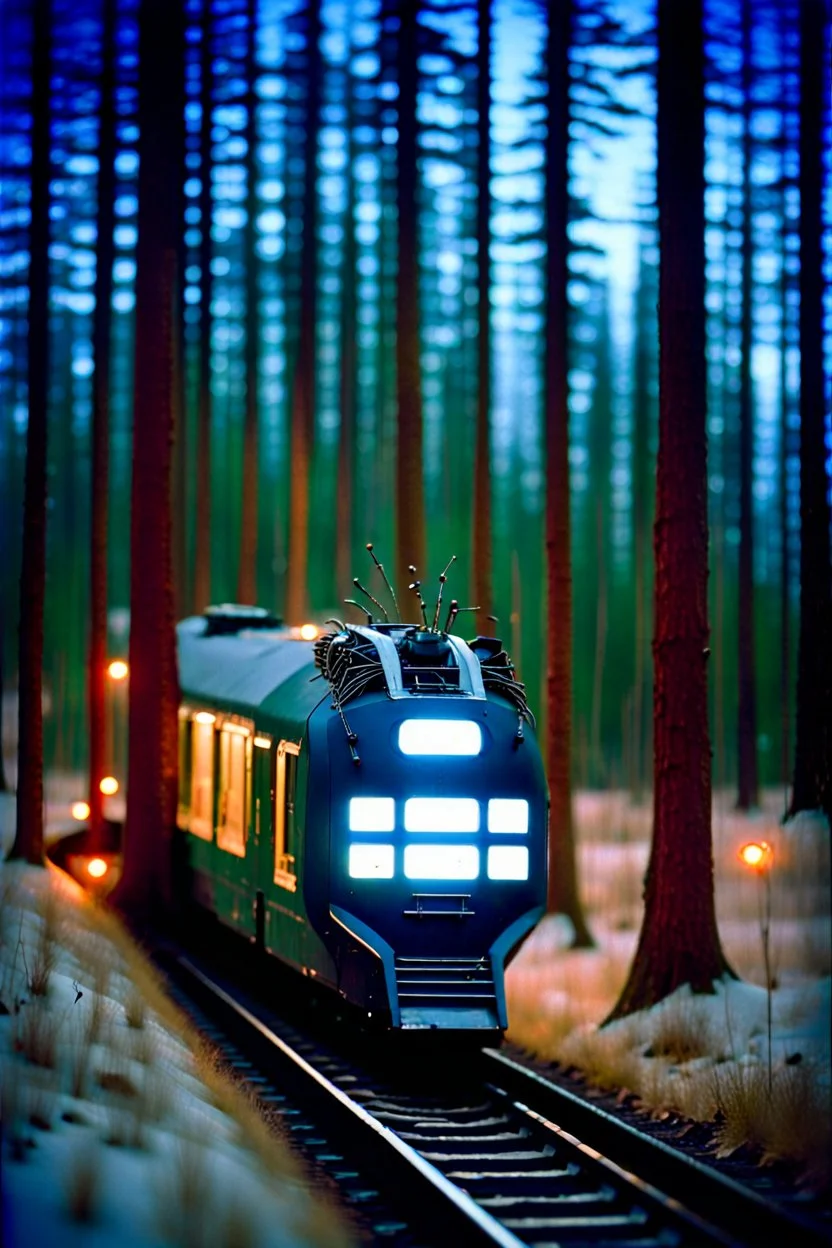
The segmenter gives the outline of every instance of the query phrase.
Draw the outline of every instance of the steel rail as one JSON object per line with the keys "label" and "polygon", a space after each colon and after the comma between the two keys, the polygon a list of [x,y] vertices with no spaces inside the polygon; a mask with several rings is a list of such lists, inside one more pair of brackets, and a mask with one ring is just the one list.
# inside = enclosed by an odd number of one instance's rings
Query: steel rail
{"label": "steel rail", "polygon": [[545,1119],[557,1132],[577,1139],[581,1147],[599,1155],[629,1175],[644,1176],[656,1191],[687,1209],[708,1209],[708,1221],[746,1245],[786,1248],[830,1248],[830,1232],[718,1171],[656,1139],[594,1105],[496,1049],[482,1049],[482,1056],[493,1079],[518,1108],[536,1107],[528,1111]]}

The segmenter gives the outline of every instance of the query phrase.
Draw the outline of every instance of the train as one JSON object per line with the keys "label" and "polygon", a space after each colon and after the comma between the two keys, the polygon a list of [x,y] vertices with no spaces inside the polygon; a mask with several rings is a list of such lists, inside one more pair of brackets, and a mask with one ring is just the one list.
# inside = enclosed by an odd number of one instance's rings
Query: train
{"label": "train", "polygon": [[525,692],[500,641],[485,635],[467,642],[452,632],[455,601],[443,629],[429,620],[420,596],[422,619],[415,623],[390,622],[365,609],[366,624],[288,627],[266,609],[230,603],[214,607],[177,625],[179,681],[179,785],[176,835],[180,885],[188,899],[274,957],[352,1005],[372,1025],[389,1031],[500,1034],[507,1027],[505,967],[546,910],[548,788]]}

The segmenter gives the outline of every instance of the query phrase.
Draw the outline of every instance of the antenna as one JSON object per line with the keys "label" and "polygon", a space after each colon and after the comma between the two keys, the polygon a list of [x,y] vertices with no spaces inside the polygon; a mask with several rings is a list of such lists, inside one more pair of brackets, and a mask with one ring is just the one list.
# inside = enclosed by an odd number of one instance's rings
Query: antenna
{"label": "antenna", "polygon": [[441,606],[443,588],[446,581],[448,571],[452,564],[456,559],[456,555],[452,555],[451,558],[439,578],[439,588],[433,621],[432,629],[436,632]]}
{"label": "antenna", "polygon": [[353,599],[342,600],[347,604],[355,606],[367,616],[367,622],[368,626],[372,626],[373,620],[372,615],[367,608]]}
{"label": "antenna", "polygon": [[[407,587],[411,590],[415,592],[420,604],[424,629],[428,629],[426,611],[426,607],[421,595],[421,581],[415,580]],[[416,571],[415,565],[409,565],[408,569],[410,573],[415,575]]]}
{"label": "antenna", "polygon": [[383,567],[374,552],[373,543],[367,543],[366,548],[380,573],[389,592],[398,617],[398,622],[401,623],[401,614],[392,585],[388,579]]}
{"label": "antenna", "polygon": [[459,605],[457,599],[452,599],[450,603],[448,613],[445,624],[444,632],[449,632],[452,626],[459,609]]}
{"label": "antenna", "polygon": [[360,582],[357,578],[353,578],[353,583],[359,591],[363,593],[366,597],[376,605],[383,614],[387,622],[389,623],[389,616],[387,611],[383,606]]}

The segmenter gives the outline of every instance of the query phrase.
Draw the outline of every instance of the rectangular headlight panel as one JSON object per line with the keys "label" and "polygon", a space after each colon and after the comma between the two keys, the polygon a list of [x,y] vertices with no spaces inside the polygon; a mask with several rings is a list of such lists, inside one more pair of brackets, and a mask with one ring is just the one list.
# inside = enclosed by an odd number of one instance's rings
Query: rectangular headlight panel
{"label": "rectangular headlight panel", "polygon": [[471,798],[425,798],[416,797],[406,800],[404,810],[404,827],[409,832],[430,832],[447,833],[478,832],[480,825],[480,813],[478,800]]}
{"label": "rectangular headlight panel", "polygon": [[479,873],[479,851],[474,845],[422,845],[406,845],[404,852],[404,871],[406,878],[414,880],[475,880]]}
{"label": "rectangular headlight panel", "polygon": [[395,825],[395,805],[393,797],[353,797],[349,803],[349,827],[351,831],[370,832],[391,832]]}
{"label": "rectangular headlight panel", "polygon": [[437,756],[474,756],[480,753],[482,746],[482,733],[479,725],[474,721],[451,719],[436,720],[432,719],[407,719],[400,726],[398,736],[399,749],[406,755]]}
{"label": "rectangular headlight panel", "polygon": [[487,861],[487,870],[488,878],[492,880],[527,880],[529,876],[529,852],[525,846],[503,846],[489,846]]}
{"label": "rectangular headlight panel", "polygon": [[390,844],[352,844],[349,850],[349,874],[351,878],[365,879],[374,878],[392,879],[394,874],[394,846]]}
{"label": "rectangular headlight panel", "polygon": [[528,833],[529,811],[528,800],[511,798],[491,798],[488,803],[488,829],[490,833],[523,834]]}

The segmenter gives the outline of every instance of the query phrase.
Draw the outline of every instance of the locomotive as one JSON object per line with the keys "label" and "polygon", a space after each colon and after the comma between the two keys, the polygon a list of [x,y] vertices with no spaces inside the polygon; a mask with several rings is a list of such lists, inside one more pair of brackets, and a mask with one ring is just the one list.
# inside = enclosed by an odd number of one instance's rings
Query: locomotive
{"label": "locomotive", "polygon": [[188,896],[264,950],[341,996],[385,1029],[498,1033],[507,1026],[504,968],[545,910],[548,791],[524,691],[499,640],[482,636],[467,643],[450,630],[459,607],[453,601],[444,629],[437,624],[442,589],[432,624],[420,595],[421,623],[408,624],[377,618],[365,607],[366,625],[331,622],[330,631],[290,628],[264,609],[226,604],[181,622],[177,628],[180,684],[178,846]]}

